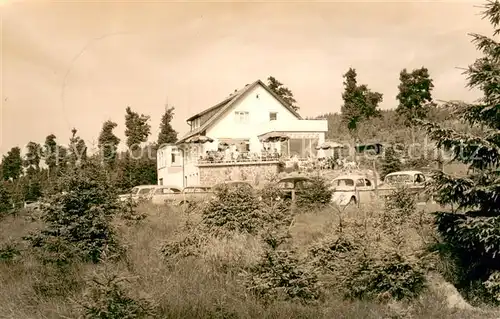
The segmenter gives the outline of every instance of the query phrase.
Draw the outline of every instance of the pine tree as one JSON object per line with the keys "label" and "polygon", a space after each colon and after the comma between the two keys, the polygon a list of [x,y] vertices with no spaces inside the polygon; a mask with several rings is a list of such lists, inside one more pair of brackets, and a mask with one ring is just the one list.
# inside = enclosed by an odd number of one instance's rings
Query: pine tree
{"label": "pine tree", "polygon": [[344,90],[342,97],[344,103],[341,110],[343,120],[347,125],[348,129],[352,132],[356,131],[359,123],[363,120],[379,116],[380,112],[378,109],[378,105],[383,99],[383,95],[380,93],[371,91],[366,85],[357,85],[357,74],[355,69],[351,68],[343,75],[344,79]]}
{"label": "pine tree", "polygon": [[397,156],[396,152],[394,151],[393,147],[388,147],[385,152],[385,154],[381,169],[382,173],[382,178],[383,178],[388,174],[401,170],[401,162]]}
{"label": "pine tree", "polygon": [[149,123],[150,117],[143,114],[139,114],[135,112],[129,107],[126,108],[125,123],[126,128],[125,132],[126,140],[126,145],[131,149],[132,147],[139,146],[141,143],[146,142],[151,132],[151,128]]}
{"label": "pine tree", "polygon": [[[467,68],[468,87],[481,89],[484,95],[477,104],[451,103],[448,107],[466,123],[482,127],[484,131],[478,136],[458,132],[448,128],[442,128],[434,124],[420,121],[428,131],[431,138],[437,141],[439,147],[452,151],[456,159],[470,166],[469,174],[465,177],[450,176],[442,172],[436,172],[434,176],[434,185],[435,199],[442,205],[448,204],[453,207],[453,212],[437,212],[436,224],[440,233],[447,244],[454,249],[463,271],[465,274],[457,284],[468,287],[472,281],[486,281],[489,276],[500,270],[500,172],[499,168],[500,150],[500,43],[483,35],[472,34],[474,44],[483,55]],[[500,4],[498,0],[487,3],[483,15],[494,26],[494,36],[500,35]]]}
{"label": "pine tree", "polygon": [[75,127],[72,130],[72,137],[70,138],[69,151],[69,163],[73,166],[77,165],[81,163],[86,160],[87,156],[87,148],[85,143],[83,139],[76,135],[77,131]]}
{"label": "pine tree", "polygon": [[164,144],[168,144],[177,142],[177,132],[173,128],[171,124],[172,119],[173,119],[175,107],[169,107],[171,108],[166,107],[164,115],[162,117],[160,125],[160,131],[158,136],[157,145],[160,146]]}
{"label": "pine tree", "polygon": [[117,124],[109,120],[103,124],[98,140],[98,146],[100,153],[100,155],[104,163],[109,167],[113,167],[116,164],[117,150],[120,140],[112,131],[117,127]]}
{"label": "pine tree", "polygon": [[15,180],[19,179],[23,172],[23,163],[21,155],[21,151],[19,147],[13,147],[7,154],[7,155],[3,157],[2,164],[2,172],[4,181],[10,179]]}
{"label": "pine tree", "polygon": [[296,105],[296,101],[291,90],[287,87],[284,86],[283,83],[279,82],[277,79],[272,76],[271,76],[266,80],[268,81],[267,86],[277,95],[285,102],[297,112],[300,108]]}

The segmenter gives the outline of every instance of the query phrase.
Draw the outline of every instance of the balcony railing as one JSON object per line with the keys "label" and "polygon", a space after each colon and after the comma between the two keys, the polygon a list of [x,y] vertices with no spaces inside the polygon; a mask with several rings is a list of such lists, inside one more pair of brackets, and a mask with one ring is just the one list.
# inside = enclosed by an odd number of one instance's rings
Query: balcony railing
{"label": "balcony railing", "polygon": [[216,151],[213,151],[204,156],[200,157],[197,161],[198,164],[227,163],[234,163],[257,162],[283,161],[291,159],[289,157],[281,155],[283,154],[268,152],[255,153],[249,152],[233,152],[229,153]]}

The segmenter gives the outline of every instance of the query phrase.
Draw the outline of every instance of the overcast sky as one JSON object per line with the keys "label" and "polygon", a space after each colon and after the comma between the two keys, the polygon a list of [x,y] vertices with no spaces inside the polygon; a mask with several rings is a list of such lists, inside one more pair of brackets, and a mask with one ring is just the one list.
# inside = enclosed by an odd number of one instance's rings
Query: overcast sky
{"label": "overcast sky", "polygon": [[359,81],[384,94],[383,109],[395,107],[399,72],[404,68],[428,67],[435,82],[434,98],[474,100],[478,94],[465,88],[465,79],[458,67],[464,67],[473,62],[477,53],[468,36],[468,32],[492,34],[488,23],[482,20],[475,1],[434,2],[294,3],[126,3],[92,3],[82,1],[50,4],[38,1],[2,5],[2,82],[0,154],[17,145],[24,147],[30,140],[42,143],[48,134],[54,133],[62,145],[68,143],[71,128],[76,127],[89,146],[96,141],[103,122],[110,119],[118,123],[116,134],[123,139],[125,109],[128,104],[135,110],[151,116],[152,140],[157,138],[159,121],[167,101],[177,109],[173,126],[182,134],[188,129],[185,120],[188,116],[216,104],[234,90],[254,81],[273,75],[293,91],[303,117],[341,110],[342,76],[350,66],[356,68]]}

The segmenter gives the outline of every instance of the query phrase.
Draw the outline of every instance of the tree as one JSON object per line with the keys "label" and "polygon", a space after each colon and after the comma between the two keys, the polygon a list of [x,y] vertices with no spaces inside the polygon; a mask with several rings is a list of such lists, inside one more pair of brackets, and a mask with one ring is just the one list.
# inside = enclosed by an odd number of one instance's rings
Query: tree
{"label": "tree", "polygon": [[5,182],[4,181],[0,181],[0,218],[6,213],[10,211],[12,208],[11,196]]}
{"label": "tree", "polygon": [[29,170],[29,169],[33,169],[37,171],[39,171],[42,154],[43,152],[42,147],[39,143],[33,142],[32,141],[27,144],[26,149],[27,147],[27,152],[25,156],[24,166]]}
{"label": "tree", "polygon": [[75,127],[72,130],[72,137],[70,138],[69,153],[69,163],[73,166],[78,164],[87,159],[87,148],[85,143],[83,139],[76,135],[77,131]]}
{"label": "tree", "polygon": [[23,163],[21,155],[21,151],[19,147],[13,147],[7,154],[7,155],[3,157],[2,164],[2,172],[4,180],[18,180],[23,172]]}
{"label": "tree", "polygon": [[112,131],[118,126],[115,122],[108,120],[103,124],[98,140],[98,146],[102,159],[106,165],[113,167],[116,161],[117,150],[120,140]]}
{"label": "tree", "polygon": [[57,166],[58,158],[58,146],[56,140],[56,136],[53,134],[51,134],[46,137],[44,145],[43,155],[45,162],[45,163],[48,167],[49,171],[49,174],[53,172]]}
{"label": "tree", "polygon": [[399,91],[397,98],[399,104],[396,110],[401,115],[405,117],[408,123],[411,123],[414,118],[424,118],[426,114],[426,110],[425,106],[432,103],[432,98],[433,80],[431,79],[427,68],[423,67],[409,72],[405,69],[402,70],[400,74],[400,83],[398,87]]}
{"label": "tree", "polygon": [[42,219],[45,223],[45,227],[27,238],[34,247],[48,252],[53,251],[55,242],[61,258],[66,257],[65,253],[72,253],[78,258],[85,261],[99,262],[104,254],[121,252],[115,236],[112,219],[119,208],[118,197],[105,171],[99,163],[93,159],[85,161],[80,167],[70,167],[67,173],[60,180],[61,191],[48,198],[48,204],[42,208]]}
{"label": "tree", "polygon": [[382,179],[388,174],[401,170],[401,162],[397,156],[397,155],[393,147],[388,147],[385,152],[384,160],[383,160],[381,169],[382,171]]}
{"label": "tree", "polygon": [[359,123],[363,120],[369,119],[380,115],[380,111],[378,109],[378,105],[383,99],[383,95],[380,93],[371,91],[366,85],[357,85],[357,74],[355,69],[351,68],[343,75],[344,79],[344,90],[342,97],[344,103],[341,109],[342,116],[344,121],[347,125],[348,129],[352,132],[356,131]]}
{"label": "tree", "polygon": [[300,108],[296,105],[296,101],[291,90],[283,85],[283,83],[279,82],[275,77],[269,76],[267,80],[268,81],[267,86],[277,95],[285,102],[297,112]]}
{"label": "tree", "polygon": [[[499,83],[500,67],[500,43],[486,36],[476,34],[472,34],[474,44],[483,55],[465,70],[468,81],[468,87],[481,89],[484,95],[478,103],[472,104],[453,102],[447,106],[450,112],[456,112],[463,122],[484,128],[480,134],[463,133],[425,121],[418,120],[427,130],[431,138],[437,141],[438,146],[453,152],[455,159],[468,165],[470,169],[467,177],[456,177],[440,172],[434,174],[434,189],[436,201],[443,205],[448,204],[454,208],[452,212],[437,212],[436,225],[442,237],[454,253],[464,274],[456,284],[462,287],[469,287],[471,282],[484,281],[497,277],[500,270],[500,120],[500,87]],[[490,21],[494,29],[494,36],[500,35],[500,2],[496,0],[486,4],[483,16]]]}
{"label": "tree", "polygon": [[160,131],[158,136],[157,145],[160,146],[164,144],[174,143],[177,142],[177,132],[173,128],[171,124],[172,119],[173,119],[175,107],[169,107],[171,108],[166,107],[164,115],[162,117],[160,125]]}
{"label": "tree", "polygon": [[146,141],[150,134],[150,130],[151,128],[149,123],[150,117],[143,114],[139,114],[135,112],[129,107],[126,108],[125,123],[126,128],[125,133],[126,138],[127,136],[126,145],[130,148]]}

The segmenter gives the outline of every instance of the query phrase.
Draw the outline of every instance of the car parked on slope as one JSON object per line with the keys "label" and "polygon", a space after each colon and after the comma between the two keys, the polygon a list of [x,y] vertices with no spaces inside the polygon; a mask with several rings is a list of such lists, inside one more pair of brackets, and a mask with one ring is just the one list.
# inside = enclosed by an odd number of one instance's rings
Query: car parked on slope
{"label": "car parked on slope", "polygon": [[406,187],[408,191],[415,194],[417,202],[424,203],[432,200],[432,196],[431,196],[425,192],[425,183],[430,180],[423,172],[416,170],[410,170],[406,171],[399,171],[388,174],[385,177],[383,183],[379,188],[379,195],[388,197],[396,188],[401,187]]}
{"label": "car parked on slope", "polygon": [[174,201],[178,196],[178,195],[182,193],[182,189],[178,187],[174,186],[163,185],[159,185],[152,189],[150,196],[151,202],[156,205],[162,205],[168,202]]}
{"label": "car parked on slope", "polygon": [[305,184],[309,183],[313,180],[305,176],[290,176],[283,178],[277,182],[278,188],[283,191],[285,196],[284,199],[288,199],[294,201],[295,201],[297,195],[301,190]]}
{"label": "car parked on slope", "polygon": [[151,198],[152,192],[159,185],[140,185],[132,188],[130,192],[126,194],[120,194],[118,197],[120,201],[124,202],[128,200],[130,200],[136,203],[143,200],[148,200]]}
{"label": "car parked on slope", "polygon": [[174,205],[181,205],[181,206],[185,205],[189,206],[196,203],[205,201],[210,199],[213,195],[212,187],[206,186],[187,186],[179,194],[174,194],[171,198],[167,200],[167,203],[170,203]]}
{"label": "car parked on slope", "polygon": [[374,200],[375,196],[375,192],[374,181],[364,175],[351,174],[347,175],[340,175],[331,182],[332,192],[332,202],[340,206],[344,207],[352,205],[358,205],[361,203],[368,203]]}

